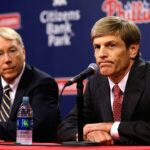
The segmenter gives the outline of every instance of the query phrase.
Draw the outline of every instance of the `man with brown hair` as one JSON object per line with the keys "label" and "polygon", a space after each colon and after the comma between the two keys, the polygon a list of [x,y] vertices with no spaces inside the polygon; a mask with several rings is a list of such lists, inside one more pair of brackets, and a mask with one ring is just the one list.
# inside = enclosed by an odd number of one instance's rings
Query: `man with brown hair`
{"label": "man with brown hair", "polygon": [[[150,94],[149,90],[150,80],[150,64],[142,59],[139,54],[139,51],[141,35],[139,29],[133,22],[125,20],[115,16],[111,16],[109,17],[105,17],[97,21],[94,25],[91,31],[91,36],[93,43],[96,62],[99,67],[100,71],[99,75],[90,79],[87,84],[86,89],[84,96],[83,121],[84,127],[83,129],[84,141],[99,142],[103,145],[124,144],[150,144],[150,116],[147,114],[150,114]],[[65,141],[76,140],[77,126],[77,108],[75,107],[63,121],[59,126],[58,131],[58,139],[61,141]]]}

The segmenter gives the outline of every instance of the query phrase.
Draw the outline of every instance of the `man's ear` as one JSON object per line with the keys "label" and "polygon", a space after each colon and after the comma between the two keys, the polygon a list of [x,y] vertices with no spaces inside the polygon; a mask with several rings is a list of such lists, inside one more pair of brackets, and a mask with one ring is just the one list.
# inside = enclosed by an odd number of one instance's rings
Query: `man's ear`
{"label": "man's ear", "polygon": [[130,56],[131,59],[134,59],[137,55],[139,51],[139,44],[131,44],[129,48]]}

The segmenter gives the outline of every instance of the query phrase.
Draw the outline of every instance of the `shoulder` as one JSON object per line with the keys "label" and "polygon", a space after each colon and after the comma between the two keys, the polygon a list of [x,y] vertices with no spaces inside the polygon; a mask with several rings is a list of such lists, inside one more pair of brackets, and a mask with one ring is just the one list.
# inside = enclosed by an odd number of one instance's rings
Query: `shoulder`
{"label": "shoulder", "polygon": [[145,69],[143,70],[147,69],[146,70],[150,68],[150,61],[146,61],[144,60],[140,57],[141,58],[137,58],[135,61],[135,62],[132,67],[131,71],[134,70],[140,70]]}
{"label": "shoulder", "polygon": [[135,62],[133,66],[134,67],[132,67],[130,72],[132,73],[130,74],[139,74],[144,75],[148,73],[150,73],[150,61],[146,61],[141,58],[138,58]]}
{"label": "shoulder", "polygon": [[26,64],[25,69],[23,75],[23,79],[25,80],[29,80],[27,81],[31,80],[29,81],[35,83],[41,83],[39,82],[45,83],[49,84],[47,83],[52,83],[56,84],[56,82],[52,76],[45,72],[33,66]]}
{"label": "shoulder", "polygon": [[128,82],[130,81],[131,84],[133,84],[133,81],[139,82],[137,81],[142,81],[142,82],[150,80],[150,62],[146,61],[141,58],[137,59],[139,60],[136,60],[133,66],[130,71]]}
{"label": "shoulder", "polygon": [[41,70],[34,66],[26,64],[24,74],[28,74],[28,76],[34,76],[32,77],[40,79],[45,78],[52,78],[49,74]]}
{"label": "shoulder", "polygon": [[51,94],[52,91],[57,95],[58,90],[58,86],[55,80],[48,74],[40,70],[35,67],[28,65],[26,65],[24,72],[19,83],[18,88],[25,90],[24,96],[25,95],[31,95],[29,94],[33,95],[31,93],[37,92],[37,91],[41,93],[39,94],[47,93]]}
{"label": "shoulder", "polygon": [[102,75],[99,73],[98,75],[94,76],[93,76],[90,78],[89,79],[87,85],[90,85],[92,87],[96,87],[100,86],[104,84],[108,81],[108,78],[107,77]]}

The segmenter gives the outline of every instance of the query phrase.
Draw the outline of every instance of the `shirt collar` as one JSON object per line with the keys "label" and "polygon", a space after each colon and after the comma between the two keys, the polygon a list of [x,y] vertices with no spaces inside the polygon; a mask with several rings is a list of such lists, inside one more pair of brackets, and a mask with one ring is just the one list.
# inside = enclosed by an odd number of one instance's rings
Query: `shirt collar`
{"label": "shirt collar", "polygon": [[[123,93],[124,93],[127,81],[129,75],[129,71],[124,77],[118,84],[119,87]],[[112,82],[108,76],[109,86],[110,84],[110,89],[112,90],[115,84],[115,83]]]}
{"label": "shirt collar", "polygon": [[[21,72],[18,76],[14,81],[12,84],[9,84],[11,89],[12,90],[17,87],[21,78],[25,68],[25,61]],[[6,83],[6,81],[2,78],[4,77],[1,77],[2,85],[3,89],[8,83]]]}

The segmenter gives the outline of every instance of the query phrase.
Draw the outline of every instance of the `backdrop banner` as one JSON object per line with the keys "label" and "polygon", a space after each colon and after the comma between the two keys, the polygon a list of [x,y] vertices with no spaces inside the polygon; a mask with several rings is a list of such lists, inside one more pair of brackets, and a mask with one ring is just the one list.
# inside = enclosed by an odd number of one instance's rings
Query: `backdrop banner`
{"label": "backdrop banner", "polygon": [[[150,2],[147,0],[101,0],[43,0],[45,1],[37,0],[0,0],[0,26],[5,26],[10,27],[14,29],[21,34],[24,42],[27,57],[26,62],[37,67],[42,70],[48,73],[55,78],[61,91],[63,87],[68,80],[82,71],[87,68],[90,63],[95,63],[94,55],[94,51],[92,43],[90,36],[91,29],[95,22],[99,19],[106,16],[118,16],[130,20],[134,21],[139,27],[141,31],[142,35],[141,45],[140,50],[143,58],[149,61],[150,57],[149,47],[150,35]],[[76,103],[76,96],[77,92],[75,83],[64,90],[61,102],[62,117],[64,117]],[[84,84],[84,91],[87,81],[85,79]]]}

